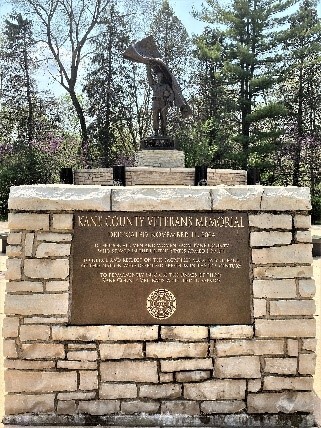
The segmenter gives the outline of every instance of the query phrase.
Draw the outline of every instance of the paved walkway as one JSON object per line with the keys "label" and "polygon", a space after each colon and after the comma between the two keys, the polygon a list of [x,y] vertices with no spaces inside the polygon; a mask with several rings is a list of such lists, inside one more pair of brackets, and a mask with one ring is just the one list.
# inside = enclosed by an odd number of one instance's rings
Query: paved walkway
{"label": "paved walkway", "polygon": [[[316,283],[316,309],[317,331],[318,344],[317,347],[317,363],[316,372],[314,378],[314,389],[316,393],[315,402],[315,417],[318,423],[318,426],[321,427],[321,257],[314,259],[314,276]],[[5,289],[5,268],[6,258],[4,254],[0,253],[0,331],[2,331],[3,313]],[[4,397],[3,368],[3,361],[2,357],[3,353],[3,349],[2,340],[0,340],[0,421],[4,412]],[[321,226],[319,227],[313,228],[312,235],[321,237]],[[7,230],[7,224],[3,222],[0,222],[0,232]],[[3,426],[0,422],[0,427],[4,427]],[[10,428],[8,425],[6,428]]]}

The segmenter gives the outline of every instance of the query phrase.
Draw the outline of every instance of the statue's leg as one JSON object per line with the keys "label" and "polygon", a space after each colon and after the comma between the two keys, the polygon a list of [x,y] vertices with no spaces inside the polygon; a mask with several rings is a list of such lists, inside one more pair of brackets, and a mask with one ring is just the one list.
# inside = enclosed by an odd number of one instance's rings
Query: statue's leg
{"label": "statue's leg", "polygon": [[166,136],[167,120],[167,115],[168,109],[165,105],[160,111],[161,130],[162,135]]}
{"label": "statue's leg", "polygon": [[153,109],[153,128],[155,135],[158,135],[159,131],[159,109]]}

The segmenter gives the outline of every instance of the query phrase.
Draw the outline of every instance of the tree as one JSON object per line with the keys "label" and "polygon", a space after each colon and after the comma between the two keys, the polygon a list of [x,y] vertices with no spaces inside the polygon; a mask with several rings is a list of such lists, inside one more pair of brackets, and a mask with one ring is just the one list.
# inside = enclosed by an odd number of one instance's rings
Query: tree
{"label": "tree", "polygon": [[279,134],[276,130],[267,128],[266,123],[262,127],[261,123],[285,113],[285,107],[277,102],[269,102],[268,93],[274,84],[273,67],[278,60],[276,35],[278,26],[284,22],[285,17],[280,18],[293,2],[292,0],[277,1],[273,0],[234,0],[230,6],[221,6],[218,2],[206,1],[210,7],[202,11],[199,17],[209,23],[217,25],[216,31],[225,53],[223,66],[220,73],[235,103],[235,131],[234,142],[241,148],[239,161],[243,168],[247,168],[250,162],[256,162],[257,157],[256,152],[268,150],[271,143]]}
{"label": "tree", "polygon": [[94,2],[82,0],[14,0],[19,4],[23,4],[26,8],[33,16],[39,24],[39,29],[48,48],[52,59],[57,66],[59,78],[59,83],[69,94],[76,112],[80,124],[82,140],[82,150],[85,164],[88,160],[88,135],[86,119],[83,106],[77,92],[77,84],[79,80],[80,68],[84,61],[85,56],[89,54],[87,48],[88,42],[93,36],[95,28],[99,23],[101,18],[107,11],[109,4],[109,0],[95,0]]}
{"label": "tree", "polygon": [[[35,43],[33,37],[31,21],[23,18],[21,14],[15,13],[5,20],[5,24],[2,43],[0,51],[1,71],[1,103],[2,107],[0,113],[2,117],[1,126],[7,126],[11,127],[11,132],[16,131],[21,138],[26,137],[30,142],[34,138],[35,132],[35,108],[36,99],[35,95],[36,91],[35,82],[32,76],[36,68],[34,57],[34,47]],[[4,131],[8,133],[8,128]]]}
{"label": "tree", "polygon": [[319,134],[320,136],[320,130],[321,111],[320,107],[321,99],[321,68],[320,64],[321,42],[321,23],[317,13],[316,2],[312,0],[303,0],[296,12],[289,17],[289,28],[283,31],[282,36],[282,43],[285,54],[281,74],[282,80],[280,84],[280,91],[283,95],[285,103],[289,111],[288,124],[295,128],[292,137],[295,137],[295,143],[293,147],[292,157],[293,161],[293,172],[292,185],[300,185],[301,153],[304,145],[303,143],[308,137],[309,141]]}
{"label": "tree", "polygon": [[128,63],[124,61],[122,54],[129,45],[128,25],[126,17],[118,11],[115,4],[112,4],[108,13],[101,20],[104,29],[99,36],[93,42],[93,46],[94,54],[90,73],[86,77],[85,89],[89,100],[89,107],[88,112],[92,119],[89,129],[95,141],[98,146],[102,165],[106,167],[112,165],[113,157],[112,148],[116,144],[118,139],[122,139],[123,144],[126,143],[126,137],[122,130],[128,126],[128,121],[132,120],[131,109],[126,110],[126,100],[128,98],[130,71]]}

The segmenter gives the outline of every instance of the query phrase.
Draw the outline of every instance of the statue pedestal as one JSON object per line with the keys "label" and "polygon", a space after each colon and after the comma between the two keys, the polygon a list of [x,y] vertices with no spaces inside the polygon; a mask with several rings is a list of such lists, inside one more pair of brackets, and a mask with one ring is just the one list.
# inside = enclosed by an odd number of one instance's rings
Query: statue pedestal
{"label": "statue pedestal", "polygon": [[175,150],[153,150],[147,149],[149,150],[142,150],[136,153],[135,158],[135,165],[138,167],[150,167],[173,168],[185,168],[185,156],[183,151]]}

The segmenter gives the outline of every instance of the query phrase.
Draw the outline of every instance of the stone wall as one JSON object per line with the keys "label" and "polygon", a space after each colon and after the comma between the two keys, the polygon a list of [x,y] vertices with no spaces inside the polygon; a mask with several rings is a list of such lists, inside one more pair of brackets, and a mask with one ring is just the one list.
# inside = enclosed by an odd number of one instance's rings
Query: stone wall
{"label": "stone wall", "polygon": [[[315,331],[311,245],[308,189],[252,186],[180,188],[115,188],[96,186],[40,185],[11,188],[10,200],[7,292],[5,304],[4,337],[6,397],[5,423],[35,424],[102,423],[138,426],[142,423],[189,426],[215,423],[219,426],[263,426],[264,422],[273,426],[285,426],[286,416],[298,426],[313,426],[313,420],[306,415],[312,411],[311,395],[315,362]],[[93,326],[73,326],[68,324],[70,313],[70,257],[73,235],[73,212],[78,211],[139,211],[143,210],[216,211],[233,210],[249,213],[251,262],[250,270],[252,293],[252,323],[248,325],[140,326],[111,325]]]}
{"label": "stone wall", "polygon": [[[127,167],[125,172],[126,176],[126,186],[145,185],[183,185],[194,186],[195,168],[169,168],[135,167]],[[113,186],[113,172],[112,168],[101,168],[99,169],[86,169],[74,171],[74,181],[76,185],[100,185]],[[247,181],[247,175],[246,171],[240,170],[218,169],[208,169],[207,174],[208,186],[214,186],[223,184],[231,186],[236,185],[246,185]]]}

